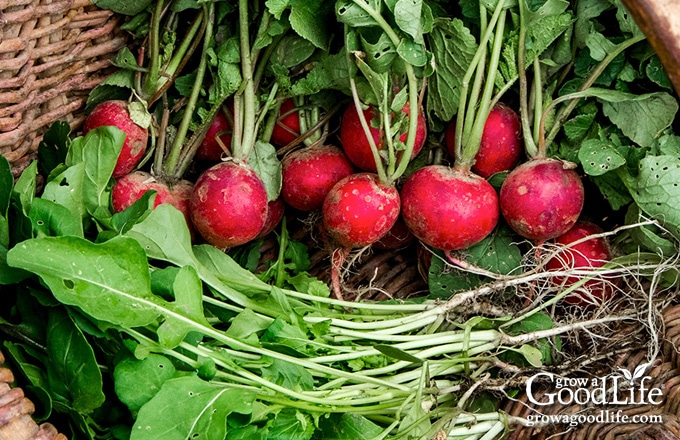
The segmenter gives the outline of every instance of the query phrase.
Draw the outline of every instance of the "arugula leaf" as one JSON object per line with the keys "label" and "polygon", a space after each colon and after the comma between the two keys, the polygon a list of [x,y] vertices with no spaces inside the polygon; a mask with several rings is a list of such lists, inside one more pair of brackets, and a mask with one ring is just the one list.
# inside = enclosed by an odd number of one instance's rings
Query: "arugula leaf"
{"label": "arugula leaf", "polygon": [[230,413],[251,414],[256,395],[250,390],[239,388],[230,388],[211,382],[205,381],[192,374],[187,376],[175,378],[165,381],[154,397],[141,407],[131,432],[130,440],[184,440],[188,438],[208,440],[224,440],[227,433],[226,420]]}
{"label": "arugula leaf", "polygon": [[152,353],[143,359],[136,359],[130,355],[116,364],[113,375],[116,395],[134,413],[155,396],[165,382],[175,376],[176,369],[170,360],[164,356]]}

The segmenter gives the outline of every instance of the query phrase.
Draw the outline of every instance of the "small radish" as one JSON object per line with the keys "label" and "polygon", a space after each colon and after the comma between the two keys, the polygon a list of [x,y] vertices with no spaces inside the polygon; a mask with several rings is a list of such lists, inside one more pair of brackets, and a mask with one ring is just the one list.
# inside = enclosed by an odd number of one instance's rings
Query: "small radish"
{"label": "small radish", "polygon": [[[364,132],[358,112],[354,103],[350,103],[346,109],[342,117],[340,129],[340,139],[343,150],[352,163],[359,168],[366,171],[377,172],[377,167],[371,149],[369,141]],[[416,133],[415,143],[413,147],[412,158],[416,156],[422,149],[427,135],[426,122],[422,112],[418,112],[417,132]],[[372,136],[375,143],[379,150],[383,150],[384,146],[382,137],[384,133],[370,123],[376,116],[373,106],[369,105],[363,112],[364,117],[369,125]],[[408,114],[410,107],[408,103],[401,109],[403,113]],[[399,138],[401,142],[406,142],[408,133],[404,133]]]}
{"label": "small radish", "polygon": [[[498,103],[494,106],[486,119],[479,149],[475,156],[471,170],[482,177],[487,178],[496,173],[511,170],[518,161],[522,150],[520,121],[517,113],[507,105]],[[448,125],[446,130],[445,141],[449,155],[455,156],[455,141],[456,124],[454,119]]]}
{"label": "small radish", "polygon": [[400,209],[400,198],[398,190],[393,186],[385,185],[379,181],[378,176],[372,173],[357,173],[346,177],[336,183],[327,195],[322,206],[323,224],[326,232],[342,247],[351,248],[366,246],[376,242],[385,235],[396,222]]}
{"label": "small radish", "polygon": [[[575,244],[570,244],[596,234],[600,234],[604,231],[599,225],[585,221],[577,221],[573,227],[563,234],[554,239],[554,244],[564,247],[546,262],[546,268],[555,271],[562,271],[572,269],[592,269],[601,267],[611,259],[612,255],[609,246],[603,237],[592,237]],[[609,281],[602,279],[592,279],[587,281],[578,289],[564,297],[564,301],[569,304],[583,306],[594,306],[599,305],[613,297],[615,286]],[[552,280],[556,284],[568,287],[579,281],[580,277],[574,276],[556,277]]]}
{"label": "small radish", "polygon": [[288,97],[281,105],[278,117],[270,138],[272,144],[279,147],[284,147],[292,142],[300,136],[300,120],[298,111],[295,110],[295,104],[293,100]]}
{"label": "small radish", "polygon": [[228,248],[246,243],[256,238],[263,229],[267,218],[268,206],[268,197],[264,184],[255,171],[247,166],[230,161],[216,164],[202,173],[197,180],[191,198],[190,211],[192,222],[199,233],[209,244],[219,248]]}
{"label": "small radish", "polygon": [[559,236],[571,228],[579,218],[584,202],[584,186],[578,174],[563,161],[546,158],[535,158],[518,166],[509,173],[500,190],[500,205],[502,214],[511,228],[520,235],[540,243]]}
{"label": "small radish", "polygon": [[193,189],[193,183],[187,180],[181,180],[171,185],[164,182],[159,181],[149,173],[144,171],[138,170],[116,179],[111,190],[111,201],[114,212],[120,212],[126,209],[139,199],[146,192],[154,189],[157,193],[154,202],[154,208],[161,204],[170,204],[179,210],[184,215],[190,230],[193,229],[191,223],[189,212],[190,203],[189,202]]}
{"label": "small radish", "polygon": [[309,211],[321,208],[327,194],[338,181],[354,173],[354,168],[340,148],[328,145],[318,145],[299,149],[284,157],[282,164],[282,183],[281,194],[285,202],[294,208],[303,211]]}
{"label": "small radish", "polygon": [[138,165],[146,151],[148,136],[148,130],[138,125],[131,119],[128,107],[127,102],[120,100],[113,100],[99,103],[86,118],[83,125],[83,134],[87,134],[89,131],[102,126],[115,126],[125,133],[125,140],[120,153],[113,172],[113,177],[117,178],[130,173]]}
{"label": "small radish", "polygon": [[284,215],[285,211],[285,204],[281,197],[268,202],[268,209],[265,224],[260,232],[256,238],[261,238],[266,236],[270,234],[278,225],[281,221]]}
{"label": "small radish", "polygon": [[220,161],[223,155],[229,155],[229,149],[232,139],[232,129],[231,124],[227,118],[222,112],[218,112],[212,122],[201,144],[198,148],[194,157],[199,160],[214,162]]}
{"label": "small radish", "polygon": [[497,224],[499,217],[498,196],[493,187],[483,178],[463,169],[456,169],[441,165],[430,165],[415,171],[405,182],[401,190],[402,206],[402,216],[406,224],[415,236],[424,243],[438,249],[449,251],[464,249],[477,243],[490,234]]}

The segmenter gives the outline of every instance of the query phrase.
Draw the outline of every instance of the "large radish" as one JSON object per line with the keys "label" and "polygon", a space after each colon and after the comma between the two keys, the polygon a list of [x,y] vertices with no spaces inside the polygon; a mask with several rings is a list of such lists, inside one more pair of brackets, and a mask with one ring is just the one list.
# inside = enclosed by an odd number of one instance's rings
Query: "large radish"
{"label": "large radish", "polygon": [[424,243],[438,249],[449,251],[464,249],[477,243],[489,235],[496,225],[499,218],[498,197],[493,187],[483,178],[463,169],[456,169],[441,165],[431,165],[419,169],[408,178],[401,189],[402,207],[402,216],[406,224],[416,237]]}
{"label": "large radish", "polygon": [[197,179],[191,199],[191,217],[195,228],[205,241],[219,248],[228,248],[246,243],[259,235],[265,225],[268,211],[268,196],[264,185],[255,171],[249,166],[231,161],[216,164],[207,170]]}

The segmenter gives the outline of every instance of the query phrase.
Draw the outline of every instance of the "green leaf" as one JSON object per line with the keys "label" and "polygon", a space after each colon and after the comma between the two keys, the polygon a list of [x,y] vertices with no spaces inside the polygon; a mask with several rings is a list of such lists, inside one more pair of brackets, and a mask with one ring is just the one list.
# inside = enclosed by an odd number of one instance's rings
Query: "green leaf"
{"label": "green leaf", "polygon": [[586,174],[593,176],[599,176],[624,165],[626,161],[610,143],[596,139],[590,139],[583,142],[579,150],[578,155],[579,160]]}
{"label": "green leaf", "polygon": [[50,127],[44,135],[38,147],[38,166],[41,174],[45,176],[49,175],[58,165],[64,163],[71,140],[70,138],[71,128],[67,122],[63,121],[55,121]]}
{"label": "green leaf", "polygon": [[468,261],[478,266],[495,273],[502,274],[509,274],[521,267],[522,261],[522,253],[511,230],[506,227],[498,227],[488,236],[478,243],[465,250],[469,254]]}
{"label": "green leaf", "polygon": [[424,44],[408,39],[402,39],[397,47],[397,53],[404,61],[414,66],[422,67],[426,65],[428,61],[428,54]]}
{"label": "green leaf", "polygon": [[410,362],[416,364],[420,364],[424,361],[402,350],[390,345],[380,344],[375,344],[373,347],[380,352],[390,357],[398,360]]}
{"label": "green leaf", "polygon": [[437,18],[434,22],[432,31],[427,37],[437,67],[434,74],[430,77],[427,98],[427,106],[428,112],[433,114],[443,121],[450,121],[457,112],[461,93],[462,81],[468,67],[471,63],[478,46],[475,38],[460,19]]}
{"label": "green leaf", "polygon": [[600,96],[603,101],[603,113],[628,137],[640,146],[649,147],[662,132],[671,125],[678,110],[678,102],[673,96],[665,92],[657,92],[641,95],[629,95],[627,99],[613,100],[611,94],[606,97]]}
{"label": "green leaf", "polygon": [[289,68],[295,67],[305,62],[315,51],[314,45],[307,40],[295,35],[289,35],[284,37],[276,47],[272,55],[272,61],[284,67]]}
{"label": "green leaf", "polygon": [[59,174],[51,175],[43,191],[42,198],[48,200],[66,208],[71,212],[73,216],[82,219],[86,216],[86,209],[84,205],[83,192],[85,173],[85,163],[79,163],[68,168],[60,167],[55,169],[55,173],[61,171]]}
{"label": "green leaf", "polygon": [[116,237],[104,243],[95,244],[81,238],[73,237],[46,237],[35,239],[30,239],[18,244],[8,252],[7,261],[10,266],[21,268],[36,274],[42,278],[58,300],[65,304],[77,306],[96,319],[128,327],[134,327],[147,325],[155,321],[159,315],[154,304],[156,299],[150,290],[148,263],[143,250],[135,240],[125,237]]}
{"label": "green leaf", "polygon": [[345,413],[341,414],[335,413],[319,418],[319,428],[323,435],[323,440],[354,440],[362,438],[370,439],[379,437],[383,432],[382,428],[362,415],[353,413]]}
{"label": "green leaf", "polygon": [[305,352],[307,347],[310,342],[306,333],[298,327],[290,324],[280,318],[276,318],[272,324],[267,329],[261,338],[261,342],[266,343],[271,343],[290,347],[299,352]]}
{"label": "green leaf", "polygon": [[168,304],[168,309],[172,310],[182,317],[181,319],[174,318],[174,314],[167,314],[165,320],[157,330],[159,341],[164,348],[173,348],[183,341],[189,332],[195,328],[191,324],[187,324],[185,318],[189,318],[194,322],[210,327],[208,322],[203,313],[203,304],[202,300],[203,288],[202,283],[193,267],[189,266],[184,266],[178,272],[173,284],[173,290],[175,297],[175,301]]}
{"label": "green leaf", "polygon": [[[335,5],[335,9],[337,20],[341,23],[347,24],[351,27],[377,26],[377,23],[373,17],[352,0],[338,0]],[[369,8],[375,11],[379,10],[378,4],[377,0],[368,0],[364,3],[367,3]]]}
{"label": "green leaf", "polygon": [[145,404],[155,396],[165,382],[175,376],[176,369],[170,360],[164,356],[152,353],[142,360],[129,356],[116,364],[113,374],[115,390],[116,395],[132,412],[136,412]]}
{"label": "green leaf", "polygon": [[67,166],[71,166],[84,163],[83,203],[89,214],[96,218],[101,219],[110,217],[109,207],[110,201],[110,192],[109,183],[125,138],[125,133],[121,130],[114,126],[102,126],[88,132],[85,136],[77,137],[72,143],[66,159]]}
{"label": "green leaf", "polygon": [[299,365],[283,360],[272,358],[267,358],[269,364],[261,369],[261,376],[266,379],[276,384],[292,390],[299,391],[305,390],[308,391],[314,389],[314,379],[310,372],[305,368]]}
{"label": "green leaf", "polygon": [[259,341],[258,334],[262,333],[272,324],[271,320],[256,314],[251,309],[245,309],[236,316],[230,323],[229,327],[225,332],[226,335],[252,345],[258,345]]}
{"label": "green leaf", "polygon": [[422,0],[398,0],[395,5],[393,12],[395,17],[395,21],[398,27],[412,38],[415,43],[420,44],[424,44],[423,31],[423,27],[421,22],[421,18],[423,6]]}
{"label": "green leaf", "polygon": [[66,207],[44,198],[35,198],[32,204],[29,216],[37,236],[43,235],[54,236],[74,236],[83,237],[83,231],[82,220],[77,212],[73,212]]}
{"label": "green leaf", "polygon": [[111,224],[119,233],[124,234],[137,223],[144,219],[147,214],[153,209],[155,200],[157,193],[154,189],[146,192],[130,206],[124,210],[113,214]]}
{"label": "green leaf", "polygon": [[0,216],[6,217],[9,209],[14,180],[8,160],[3,156],[0,155]]}
{"label": "green leaf", "polygon": [[309,440],[314,432],[315,428],[310,416],[307,415],[294,408],[285,408],[278,412],[275,419],[267,424],[268,430],[267,440]]}
{"label": "green leaf", "polygon": [[128,69],[136,71],[145,72],[148,70],[139,66],[138,65],[137,60],[134,55],[128,47],[123,47],[116,55],[114,59],[112,60],[112,64],[120,69]]}
{"label": "green leaf", "polygon": [[275,200],[279,195],[282,183],[282,166],[280,161],[277,156],[275,147],[269,143],[257,140],[253,151],[249,158],[248,163],[257,173],[264,184],[270,201]]}
{"label": "green leaf", "polygon": [[[667,256],[674,255],[677,251],[675,242],[668,237],[664,237],[662,231],[658,228],[650,225],[636,227],[629,230],[632,239],[639,245],[646,250],[651,251],[663,256]],[[635,224],[643,220],[641,217],[639,207],[635,204],[631,204],[625,216],[625,221],[627,225]]]}
{"label": "green leaf", "polygon": [[227,433],[226,422],[230,413],[251,414],[256,395],[251,391],[240,388],[230,388],[200,379],[193,375],[166,380],[156,395],[141,408],[132,429],[130,440],[184,440],[188,439],[201,440],[224,440]]}
{"label": "green leaf", "polygon": [[26,167],[14,184],[14,187],[12,193],[12,199],[17,200],[23,214],[28,215],[32,201],[36,194],[37,182],[37,161],[33,161],[28,167]]}
{"label": "green leaf", "polygon": [[64,308],[53,308],[49,310],[47,330],[47,351],[49,358],[47,365],[48,371],[48,377],[51,387],[65,393],[70,398],[72,409],[85,414],[90,413],[103,404],[105,400],[102,375],[92,348],[80,330],[75,325]]}
{"label": "green leaf", "polygon": [[149,6],[152,2],[152,0],[141,0],[132,2],[128,0],[92,0],[100,9],[109,9],[117,13],[127,15],[135,15],[141,12]]}
{"label": "green leaf", "polygon": [[[380,104],[383,103],[385,96],[385,92],[388,90],[389,78],[388,72],[381,73],[373,70],[369,65],[358,56],[353,56],[356,64],[370,86],[373,93],[373,97],[362,97],[362,100],[367,103],[372,102]],[[372,121],[367,121],[370,126]]]}
{"label": "green leaf", "polygon": [[325,7],[329,3],[322,0],[290,0],[290,7],[291,9],[289,17],[290,24],[293,30],[299,35],[319,48],[324,50],[328,48],[330,40],[330,35],[328,23],[330,18]]}
{"label": "green leaf", "polygon": [[397,56],[396,49],[389,38],[386,33],[381,33],[377,41],[373,43],[370,42],[361,35],[361,46],[365,54],[365,61],[375,72],[382,73],[387,73]]}
{"label": "green leaf", "polygon": [[621,175],[624,182],[629,189],[632,197],[642,211],[651,217],[658,220],[674,234],[676,238],[680,238],[680,158],[672,156],[664,155],[660,156],[648,156],[640,161],[639,174],[635,177],[628,175]]}

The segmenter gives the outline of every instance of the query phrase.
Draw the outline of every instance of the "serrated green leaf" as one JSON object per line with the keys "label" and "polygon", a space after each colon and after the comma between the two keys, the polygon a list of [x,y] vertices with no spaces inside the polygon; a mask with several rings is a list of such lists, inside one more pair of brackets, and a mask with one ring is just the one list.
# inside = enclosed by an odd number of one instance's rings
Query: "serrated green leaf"
{"label": "serrated green leaf", "polygon": [[253,151],[249,158],[248,163],[256,172],[264,184],[270,201],[277,199],[280,193],[282,182],[282,167],[281,162],[277,156],[275,147],[269,143],[257,140]]}
{"label": "serrated green leaf", "polygon": [[626,164],[625,158],[619,154],[617,150],[608,142],[602,141],[598,139],[590,139],[583,142],[579,150],[578,157],[581,164],[584,170],[588,175],[595,176],[599,176]]}
{"label": "serrated green leaf", "polygon": [[521,266],[522,258],[522,253],[511,231],[506,227],[500,227],[495,229],[492,233],[480,242],[468,248],[465,252],[469,255],[468,261],[478,266],[495,273],[504,274],[509,274],[516,270]]}
{"label": "serrated green leaf", "polygon": [[465,26],[462,20],[457,19],[439,18],[434,21],[433,30],[427,37],[433,55],[436,68],[430,79],[427,97],[427,104],[428,112],[433,114],[443,121],[450,121],[457,112],[463,78],[467,69],[471,62],[477,49],[477,43],[475,38]]}
{"label": "serrated green leaf", "polygon": [[396,4],[394,5],[393,12],[397,26],[412,38],[415,43],[420,44],[424,44],[423,33],[423,28],[421,23],[421,19],[423,4],[422,0],[397,0]]}
{"label": "serrated green leaf", "polygon": [[278,413],[274,419],[267,424],[268,430],[267,440],[310,440],[315,430],[314,424],[309,415],[305,414],[294,408],[284,408]]}
{"label": "serrated green leaf", "polygon": [[674,234],[676,238],[680,238],[680,158],[672,156],[648,156],[640,161],[639,174],[635,177],[628,175],[622,177],[634,200],[643,212],[653,218],[658,220]]}
{"label": "serrated green leaf", "polygon": [[290,7],[291,9],[289,19],[291,27],[296,33],[319,48],[324,50],[328,48],[330,40],[329,27],[327,24],[329,18],[324,7],[327,4],[322,0],[291,0]]}
{"label": "serrated green leaf", "polygon": [[302,366],[286,361],[273,358],[268,358],[268,365],[261,369],[262,377],[276,384],[295,391],[310,390],[314,389],[314,379],[310,372]]}
{"label": "serrated green leaf", "polygon": [[406,38],[401,40],[397,47],[397,54],[406,62],[414,66],[421,67],[425,66],[428,61],[427,51],[424,44]]}

